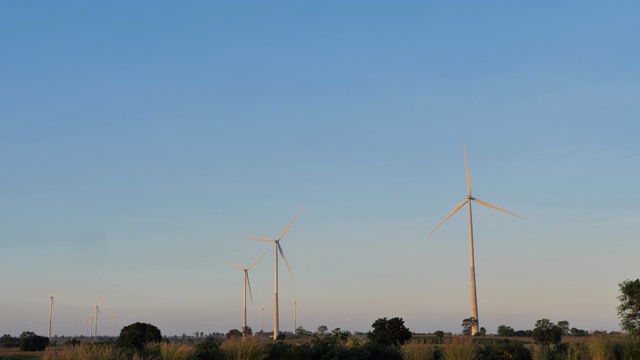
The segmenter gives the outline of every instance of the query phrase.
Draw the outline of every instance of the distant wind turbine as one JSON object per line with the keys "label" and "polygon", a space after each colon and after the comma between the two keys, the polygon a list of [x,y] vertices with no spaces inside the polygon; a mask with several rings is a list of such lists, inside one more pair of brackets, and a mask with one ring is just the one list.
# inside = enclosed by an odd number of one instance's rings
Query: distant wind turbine
{"label": "distant wind turbine", "polygon": [[113,316],[111,317],[113,318],[111,318],[113,322],[113,336],[115,339],[115,325],[116,319],[117,319],[115,315]]}
{"label": "distant wind turbine", "polygon": [[97,303],[92,304],[92,306],[95,306],[95,322],[94,324],[95,328],[93,336],[96,336],[97,338],[98,321],[99,307],[101,304],[101,302]]}
{"label": "distant wind turbine", "polygon": [[429,233],[429,235],[433,234],[437,229],[459,210],[464,206],[468,204],[468,221],[469,235],[470,257],[471,298],[471,315],[477,322],[472,326],[472,334],[477,334],[479,325],[476,284],[475,276],[474,255],[473,233],[472,210],[472,201],[489,208],[500,211],[519,218],[524,219],[524,217],[495,206],[476,198],[472,197],[472,188],[466,149],[466,147],[463,143],[463,148],[465,164],[468,192],[464,201],[457,206],[448,216]]}
{"label": "distant wind turbine", "polygon": [[297,329],[297,303],[298,301],[294,299],[290,299],[293,301],[294,307],[294,327],[293,334],[296,335]]}
{"label": "distant wind turbine", "polygon": [[293,219],[283,232],[278,239],[245,237],[247,239],[251,240],[255,240],[274,243],[275,250],[274,251],[274,271],[275,275],[274,288],[274,326],[273,339],[276,340],[278,335],[279,329],[279,322],[278,299],[278,252],[280,253],[288,269],[293,282],[294,280],[290,267],[281,247],[280,242],[284,236],[288,231],[299,215],[303,211],[300,209]]}
{"label": "distant wind turbine", "polygon": [[263,327],[264,321],[263,323],[264,315],[264,303],[261,308],[256,309],[261,311],[261,333],[265,332],[264,331],[264,325]]}
{"label": "distant wind turbine", "polygon": [[48,333],[48,338],[51,339],[52,321],[52,317],[54,302],[54,298],[57,293],[58,292],[56,292],[52,294],[48,292],[47,292],[49,296],[50,300],[49,322]]}
{"label": "distant wind turbine", "polygon": [[247,324],[246,301],[246,297],[247,287],[248,285],[251,300],[252,302],[252,297],[249,277],[248,272],[254,266],[269,252],[267,251],[257,259],[252,265],[247,268],[245,268],[231,261],[226,261],[230,264],[235,267],[236,267],[244,272],[244,276],[243,299],[243,337],[244,335]]}

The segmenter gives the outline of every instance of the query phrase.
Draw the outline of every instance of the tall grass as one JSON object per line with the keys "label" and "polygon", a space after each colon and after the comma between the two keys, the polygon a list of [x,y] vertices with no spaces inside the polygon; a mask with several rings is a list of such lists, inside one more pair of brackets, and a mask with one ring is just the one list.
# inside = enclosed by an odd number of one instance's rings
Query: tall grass
{"label": "tall grass", "polygon": [[445,340],[443,350],[444,360],[475,360],[479,359],[478,350],[472,338],[467,336],[457,336]]}
{"label": "tall grass", "polygon": [[71,347],[65,347],[63,350],[55,352],[45,352],[42,357],[42,360],[128,360],[128,357],[111,346],[83,344]]}
{"label": "tall grass", "polygon": [[266,359],[268,352],[266,340],[252,336],[243,338],[238,337],[224,340],[220,347],[225,354],[225,357],[230,360],[262,360]]}
{"label": "tall grass", "polygon": [[193,358],[194,350],[192,346],[184,344],[162,343],[158,345],[160,357],[160,360],[189,360]]}
{"label": "tall grass", "polygon": [[587,350],[590,358],[590,360],[614,360],[614,346],[612,341],[609,335],[605,334],[595,334],[590,336],[586,343]]}
{"label": "tall grass", "polygon": [[433,346],[423,343],[411,342],[403,345],[401,349],[403,358],[405,360],[434,360],[434,350]]}
{"label": "tall grass", "polygon": [[532,359],[535,360],[552,360],[552,353],[551,349],[547,346],[542,345],[538,345],[533,349],[532,356],[533,354]]}
{"label": "tall grass", "polygon": [[565,360],[586,360],[586,357],[582,354],[584,354],[584,348],[582,344],[578,343],[572,343],[568,345],[564,359]]}

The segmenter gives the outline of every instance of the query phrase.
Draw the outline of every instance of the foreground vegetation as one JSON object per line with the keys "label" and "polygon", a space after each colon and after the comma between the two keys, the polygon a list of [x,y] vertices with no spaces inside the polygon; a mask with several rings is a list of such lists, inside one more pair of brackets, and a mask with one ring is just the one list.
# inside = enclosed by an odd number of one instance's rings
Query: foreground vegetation
{"label": "foreground vegetation", "polygon": [[360,337],[352,336],[347,332],[337,329],[323,336],[315,336],[305,342],[274,341],[270,339],[257,336],[221,338],[208,337],[196,344],[176,343],[149,343],[139,349],[125,348],[110,344],[100,343],[80,343],[29,355],[5,357],[0,353],[1,360],[184,360],[333,360],[402,360],[590,360],[640,360],[640,340],[627,335],[609,335],[604,333],[571,339],[567,342],[552,344],[535,343],[531,337],[526,341],[493,337],[447,336],[442,338],[435,336],[415,337],[402,345],[394,344],[385,345]]}

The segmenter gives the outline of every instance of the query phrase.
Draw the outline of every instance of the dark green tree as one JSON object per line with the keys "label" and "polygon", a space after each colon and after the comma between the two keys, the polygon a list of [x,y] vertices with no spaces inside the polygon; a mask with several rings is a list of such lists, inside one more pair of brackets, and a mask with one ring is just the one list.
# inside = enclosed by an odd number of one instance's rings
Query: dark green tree
{"label": "dark green tree", "polygon": [[473,327],[478,325],[478,321],[473,317],[469,317],[471,318],[464,319],[461,325],[463,329],[462,334],[467,336],[472,335],[472,331]]}
{"label": "dark green tree", "polygon": [[151,324],[136,322],[136,323],[123,327],[116,342],[116,346],[127,348],[143,349],[146,343],[158,343],[162,341],[162,336],[159,329]]}
{"label": "dark green tree", "polygon": [[617,308],[617,313],[620,320],[620,325],[622,329],[633,336],[640,337],[640,279],[634,280],[626,280],[619,284],[621,294],[617,297],[621,304]]}
{"label": "dark green tree", "polygon": [[317,333],[322,336],[326,331],[327,333],[328,329],[327,325],[322,325],[317,328]]}
{"label": "dark green tree", "polygon": [[252,329],[251,327],[247,326],[243,327],[242,328],[242,332],[243,336],[251,336],[253,334]]}
{"label": "dark green tree", "polygon": [[19,339],[20,345],[20,349],[23,351],[44,351],[49,344],[49,339],[43,336],[39,336],[34,333],[29,331],[26,331],[21,334]]}
{"label": "dark green tree", "polygon": [[17,347],[18,345],[18,339],[15,338],[8,334],[4,334],[0,339],[0,347],[6,348]]}
{"label": "dark green tree", "polygon": [[515,336],[515,332],[513,328],[509,326],[504,325],[500,325],[497,329],[497,333],[499,336],[510,337]]}
{"label": "dark green tree", "polygon": [[535,328],[532,333],[532,338],[538,343],[547,346],[550,344],[557,344],[561,342],[562,334],[562,330],[556,325],[548,319],[541,319],[536,322]]}
{"label": "dark green tree", "polygon": [[242,332],[236,329],[230,329],[225,336],[226,339],[230,339],[240,337],[242,337]]}
{"label": "dark green tree", "polygon": [[436,337],[438,343],[442,343],[443,341],[444,336],[444,332],[445,331],[439,330],[433,333]]}
{"label": "dark green tree", "polygon": [[390,345],[401,345],[405,343],[405,341],[411,339],[412,335],[410,330],[404,326],[404,319],[397,317],[389,319],[385,318],[379,318],[372,324],[373,330],[367,333],[367,337],[371,342],[387,346]]}
{"label": "dark green tree", "polygon": [[193,355],[193,360],[222,360],[225,358],[223,352],[220,348],[220,340],[212,336],[207,336],[204,340],[198,343],[195,347]]}
{"label": "dark green tree", "polygon": [[564,320],[557,322],[557,326],[562,330],[562,335],[569,335],[570,329],[569,321],[565,320]]}

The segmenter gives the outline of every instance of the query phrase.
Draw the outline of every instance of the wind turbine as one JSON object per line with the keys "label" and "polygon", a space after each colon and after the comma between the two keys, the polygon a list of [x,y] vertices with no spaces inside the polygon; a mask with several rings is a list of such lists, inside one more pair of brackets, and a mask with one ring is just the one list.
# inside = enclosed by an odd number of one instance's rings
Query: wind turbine
{"label": "wind turbine", "polygon": [[257,259],[252,265],[247,268],[243,268],[243,267],[235,263],[228,261],[227,262],[233,266],[238,268],[244,272],[244,277],[243,298],[243,326],[242,331],[244,336],[247,324],[246,303],[246,291],[248,285],[251,300],[252,302],[252,297],[248,271],[253,267],[265,256],[268,251],[267,251]]}
{"label": "wind turbine", "polygon": [[256,309],[261,311],[261,333],[265,332],[264,331],[264,326],[263,328],[264,321],[263,323],[264,315],[264,303],[261,308]]}
{"label": "wind turbine", "polygon": [[97,336],[98,321],[99,307],[101,304],[101,302],[97,303],[92,304],[92,306],[95,306],[95,322],[94,324],[95,328],[93,336]]}
{"label": "wind turbine", "polygon": [[93,314],[89,314],[89,323],[90,337],[93,337],[94,335],[93,330],[94,316]]}
{"label": "wind turbine", "polygon": [[49,321],[48,334],[48,338],[51,339],[52,320],[52,316],[54,303],[54,298],[57,293],[58,292],[56,292],[52,294],[48,292],[46,293],[49,295],[50,301]]}
{"label": "wind turbine", "polygon": [[476,321],[476,323],[472,325],[472,334],[478,333],[479,324],[476,285],[475,275],[474,256],[473,231],[472,212],[472,201],[489,208],[500,211],[524,220],[526,218],[483,201],[472,196],[472,187],[467,156],[466,147],[463,143],[463,148],[468,189],[468,193],[463,201],[439,224],[428,234],[431,235],[452,216],[465,205],[468,205],[468,223],[469,235],[470,257],[470,268],[471,290],[471,315]]}
{"label": "wind turbine", "polygon": [[294,327],[293,334],[296,335],[297,329],[297,303],[298,301],[292,298],[291,300],[293,301],[294,307]]}
{"label": "wind turbine", "polygon": [[274,288],[274,326],[273,339],[277,340],[279,329],[279,322],[278,299],[278,252],[280,253],[288,269],[293,282],[294,280],[293,275],[287,260],[283,252],[280,242],[284,236],[288,231],[299,215],[303,211],[300,209],[293,219],[285,229],[278,239],[264,238],[260,238],[244,237],[250,240],[255,240],[274,243],[275,250],[274,251],[274,271],[275,275]]}
{"label": "wind turbine", "polygon": [[113,318],[111,318],[113,322],[113,336],[115,339],[115,323],[116,319],[117,319],[115,315],[113,316],[111,317]]}

